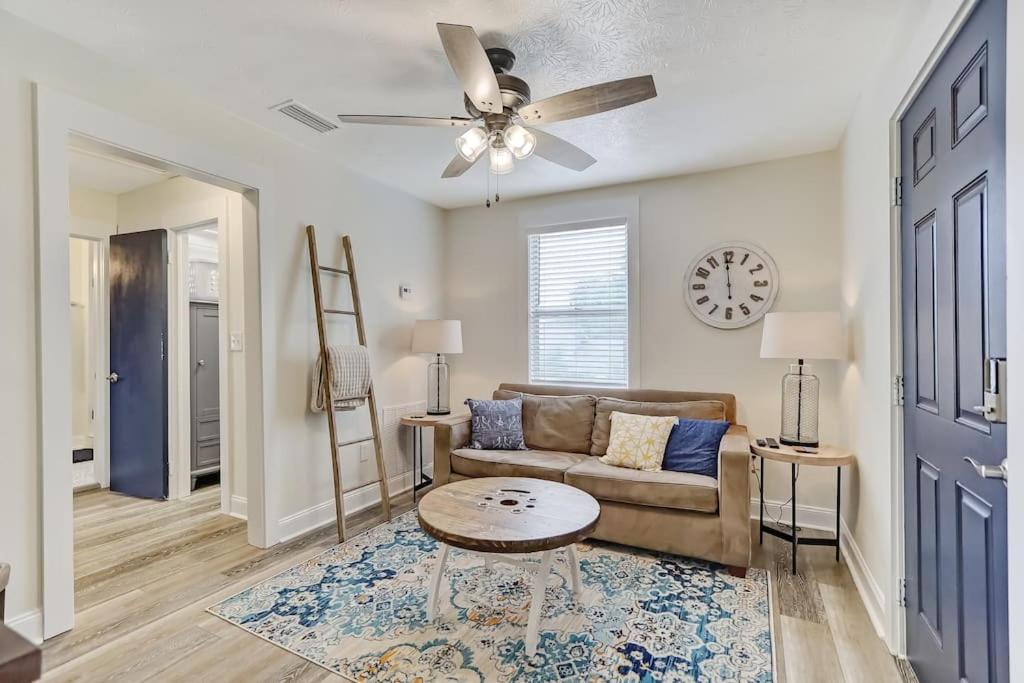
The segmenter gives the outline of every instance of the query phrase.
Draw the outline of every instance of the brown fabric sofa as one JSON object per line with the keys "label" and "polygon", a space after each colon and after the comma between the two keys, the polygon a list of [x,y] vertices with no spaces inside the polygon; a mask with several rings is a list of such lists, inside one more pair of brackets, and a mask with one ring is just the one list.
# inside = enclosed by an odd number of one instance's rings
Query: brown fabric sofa
{"label": "brown fabric sofa", "polygon": [[[434,431],[434,486],[467,478],[493,476],[524,476],[563,482],[591,493],[601,504],[601,515],[593,538],[718,562],[742,575],[750,563],[750,453],[746,427],[736,425],[736,398],[730,394],[652,390],[600,390],[596,397],[592,388],[501,383],[493,398],[523,397],[523,425],[527,451],[475,450],[467,447],[470,439],[470,419],[468,415],[441,421]],[[670,471],[646,472],[606,465],[598,460],[608,446],[610,412],[614,411],[670,415],[700,419],[726,419],[732,424],[720,445],[719,478]]]}

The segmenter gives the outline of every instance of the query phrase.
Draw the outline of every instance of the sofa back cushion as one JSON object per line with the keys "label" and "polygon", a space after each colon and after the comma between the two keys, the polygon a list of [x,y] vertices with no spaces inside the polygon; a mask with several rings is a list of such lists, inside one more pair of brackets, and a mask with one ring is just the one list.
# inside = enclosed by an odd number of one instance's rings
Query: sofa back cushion
{"label": "sofa back cushion", "polygon": [[597,397],[589,395],[559,396],[535,395],[498,389],[492,396],[497,400],[506,400],[522,396],[523,403],[522,418],[525,442],[528,448],[536,450],[545,450],[587,454],[592,452],[591,436],[594,428]]}
{"label": "sofa back cushion", "polygon": [[[705,400],[668,403],[623,400],[615,398],[601,397],[597,401],[590,453],[595,456],[602,456],[607,452],[611,427],[611,413],[615,412],[655,416],[674,416],[680,418],[707,420],[724,420],[726,415],[725,403],[715,400]],[[524,401],[524,424],[526,419]]]}
{"label": "sofa back cushion", "polygon": [[537,395],[556,396],[579,395],[597,393],[601,396],[639,402],[674,403],[709,400],[720,401],[725,405],[725,419],[732,424],[736,424],[736,399],[734,395],[725,393],[685,391],[658,389],[622,389],[602,388],[597,391],[591,387],[583,387],[559,385],[549,385],[518,383],[501,383],[497,389],[513,392]]}
{"label": "sofa back cushion", "polygon": [[507,400],[481,400],[469,398],[465,402],[471,412],[471,429],[470,448],[490,450],[526,450],[522,426],[522,400],[518,397]]}

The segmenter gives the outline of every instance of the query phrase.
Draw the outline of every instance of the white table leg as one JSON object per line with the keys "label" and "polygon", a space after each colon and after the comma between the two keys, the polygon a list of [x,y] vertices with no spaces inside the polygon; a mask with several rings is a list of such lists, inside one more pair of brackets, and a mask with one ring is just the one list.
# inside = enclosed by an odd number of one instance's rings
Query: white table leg
{"label": "white table leg", "polygon": [[545,594],[546,583],[552,567],[553,557],[553,550],[545,550],[543,554],[534,581],[533,593],[529,612],[526,637],[526,650],[528,655],[532,656],[536,653],[539,637],[539,625]]}
{"label": "white table leg", "polygon": [[427,603],[427,617],[428,621],[432,621],[436,618],[440,588],[450,547],[446,544],[438,542],[439,550],[439,554],[432,572]]}
{"label": "white table leg", "polygon": [[580,576],[578,559],[575,550],[574,544],[566,545],[567,560],[569,565],[573,595],[577,598],[581,597],[582,593],[582,588]]}

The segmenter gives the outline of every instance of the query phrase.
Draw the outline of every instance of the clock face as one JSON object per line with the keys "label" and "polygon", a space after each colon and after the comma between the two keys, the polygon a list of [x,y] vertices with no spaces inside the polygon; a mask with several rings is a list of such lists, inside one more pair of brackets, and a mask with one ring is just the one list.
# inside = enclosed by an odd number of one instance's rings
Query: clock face
{"label": "clock face", "polygon": [[706,324],[723,329],[739,328],[754,323],[770,310],[778,291],[779,279],[776,264],[766,251],[753,244],[741,242],[727,242],[697,255],[686,272],[685,295],[688,306],[696,317]]}

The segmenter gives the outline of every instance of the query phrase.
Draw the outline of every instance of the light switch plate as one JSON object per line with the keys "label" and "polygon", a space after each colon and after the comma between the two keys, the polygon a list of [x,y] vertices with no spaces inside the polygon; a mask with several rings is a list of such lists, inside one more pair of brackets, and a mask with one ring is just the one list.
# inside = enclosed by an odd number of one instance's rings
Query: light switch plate
{"label": "light switch plate", "polygon": [[243,350],[243,338],[242,333],[237,331],[229,333],[229,347],[230,351],[238,352]]}

